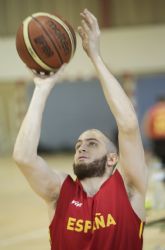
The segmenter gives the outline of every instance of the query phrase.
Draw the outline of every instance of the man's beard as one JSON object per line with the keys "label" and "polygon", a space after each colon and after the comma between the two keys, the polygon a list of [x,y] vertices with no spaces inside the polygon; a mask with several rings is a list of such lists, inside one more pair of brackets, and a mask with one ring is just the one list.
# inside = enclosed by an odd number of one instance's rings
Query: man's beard
{"label": "man's beard", "polygon": [[73,167],[74,173],[80,181],[86,178],[96,177],[100,177],[104,175],[106,168],[107,157],[105,154],[105,156],[90,163],[84,164],[86,163],[77,164],[73,163]]}

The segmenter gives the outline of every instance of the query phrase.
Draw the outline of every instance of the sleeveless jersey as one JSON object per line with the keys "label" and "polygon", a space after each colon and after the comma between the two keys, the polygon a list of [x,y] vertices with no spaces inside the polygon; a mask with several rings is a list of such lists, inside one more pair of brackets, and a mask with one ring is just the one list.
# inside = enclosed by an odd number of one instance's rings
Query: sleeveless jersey
{"label": "sleeveless jersey", "polygon": [[78,180],[74,181],[68,176],[63,183],[57,205],[55,215],[49,227],[50,231],[51,250],[127,250],[141,250],[143,242],[142,234],[143,232],[143,223],[135,213],[132,208],[127,195],[123,180],[117,169],[114,174],[105,181],[97,193],[93,197],[88,197],[81,184]]}

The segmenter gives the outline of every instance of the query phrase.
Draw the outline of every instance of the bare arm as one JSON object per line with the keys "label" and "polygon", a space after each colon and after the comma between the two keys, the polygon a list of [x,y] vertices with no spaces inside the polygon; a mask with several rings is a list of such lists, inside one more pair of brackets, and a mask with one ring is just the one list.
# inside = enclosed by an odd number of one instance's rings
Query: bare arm
{"label": "bare arm", "polygon": [[91,60],[97,72],[104,94],[107,102],[116,120],[119,132],[119,138],[120,164],[124,173],[128,185],[133,186],[142,193],[145,193],[147,180],[147,171],[144,158],[144,153],[137,118],[132,104],[117,80],[108,69],[102,59],[100,55],[99,46],[99,42],[100,32],[97,20],[87,9],[81,14],[82,18],[82,23],[78,30],[80,35],[82,39],[83,47],[87,54]]}
{"label": "bare arm", "polygon": [[36,86],[26,115],[24,119],[17,137],[16,142],[14,148],[13,157],[15,161],[27,179],[33,190],[48,202],[55,200],[58,196],[61,185],[66,176],[66,174],[56,173],[49,168],[47,164],[37,153],[41,129],[42,118],[47,99],[52,89],[62,73],[63,69],[60,69],[56,74],[50,77],[43,79],[39,77],[35,77],[34,80]]}

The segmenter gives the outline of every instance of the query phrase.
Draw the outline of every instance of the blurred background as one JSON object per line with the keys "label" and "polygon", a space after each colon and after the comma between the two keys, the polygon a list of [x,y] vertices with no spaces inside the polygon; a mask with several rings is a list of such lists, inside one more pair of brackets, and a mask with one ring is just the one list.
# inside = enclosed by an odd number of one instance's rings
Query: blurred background
{"label": "blurred background", "polygon": [[[14,144],[19,128],[27,109],[34,88],[31,73],[19,58],[15,46],[15,38],[18,27],[25,18],[35,12],[47,12],[61,15],[74,27],[75,31],[80,23],[80,12],[86,7],[97,17],[101,30],[101,52],[107,65],[118,79],[135,106],[139,121],[146,158],[150,173],[148,190],[146,200],[146,207],[147,219],[144,234],[144,250],[165,250],[165,124],[165,1],[161,0],[91,0],[59,0],[0,0],[0,54],[1,58],[0,65],[0,194],[1,198],[0,207],[0,249],[9,250],[16,250],[37,249],[44,250],[49,249],[49,239],[47,231],[48,220],[46,207],[42,200],[33,193],[23,177],[16,167],[11,157]],[[75,142],[80,133],[87,129],[94,128],[99,129],[117,143],[117,130],[115,121],[106,103],[94,69],[81,47],[81,42],[77,34],[77,47],[74,57],[70,62],[59,85],[53,91],[49,98],[44,115],[40,142],[39,147],[39,152],[52,166],[72,174],[72,162]]]}

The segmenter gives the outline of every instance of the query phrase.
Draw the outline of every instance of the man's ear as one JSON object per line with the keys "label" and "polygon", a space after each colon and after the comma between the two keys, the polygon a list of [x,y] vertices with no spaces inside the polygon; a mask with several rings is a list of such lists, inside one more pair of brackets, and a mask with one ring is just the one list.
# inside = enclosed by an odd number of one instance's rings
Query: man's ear
{"label": "man's ear", "polygon": [[115,166],[118,160],[118,155],[115,153],[109,153],[107,156],[107,165],[110,167],[114,166],[114,164]]}

